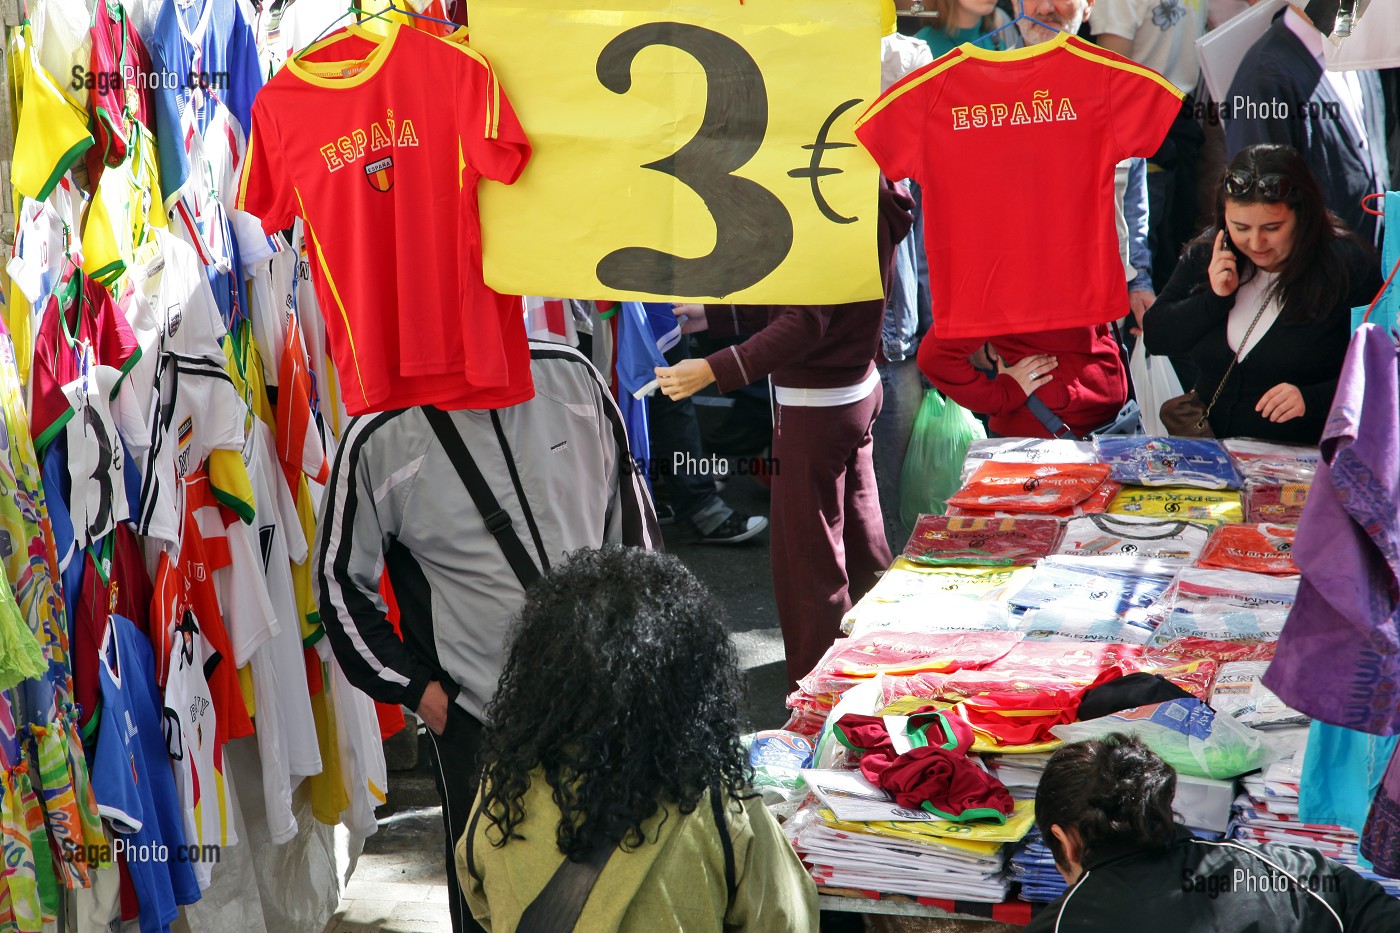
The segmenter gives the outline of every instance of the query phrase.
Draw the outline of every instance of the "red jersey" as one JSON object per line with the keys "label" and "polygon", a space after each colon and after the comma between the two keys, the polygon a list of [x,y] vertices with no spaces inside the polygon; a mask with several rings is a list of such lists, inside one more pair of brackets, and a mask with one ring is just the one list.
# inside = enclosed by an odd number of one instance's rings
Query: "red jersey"
{"label": "red jersey", "polygon": [[86,735],[98,711],[100,696],[98,677],[100,651],[109,616],[114,613],[130,620],[144,633],[149,633],[149,613],[153,592],[136,535],[125,525],[120,525],[96,546],[85,547],[81,553],[84,563],[83,580],[77,605],[70,605],[73,632],[71,643],[72,670],[75,698],[80,707],[79,727]]}
{"label": "red jersey", "polygon": [[1179,112],[1182,93],[1157,73],[1063,32],[1053,40],[1027,48],[996,52],[964,44],[890,87],[856,123],[856,134],[889,178],[914,178],[922,187],[935,334],[940,338],[979,337],[1106,323],[1126,314],[1128,302],[1115,221],[1114,166],[1126,157],[1153,155]]}
{"label": "red jersey", "polygon": [[512,184],[531,153],[520,125],[488,62],[474,50],[395,25],[383,39],[356,27],[316,46],[301,60],[291,60],[259,93],[252,107],[252,128],[236,206],[260,217],[268,232],[288,228],[296,215],[305,221],[314,284],[326,321],[328,343],[342,381],[345,405],[350,414],[427,404],[448,408],[504,407],[532,397],[528,350],[519,300],[499,296],[484,284],[476,184],[482,178]]}
{"label": "red jersey", "polygon": [[82,344],[91,344],[94,362],[126,372],[140,359],[140,347],[128,321],[116,306],[107,290],[95,279],[74,271],[73,277],[52,294],[42,316],[36,337],[32,370],[33,388],[31,426],[37,451],[43,451],[72,416],[73,408],[62,388],[82,375]]}
{"label": "red jersey", "polygon": [[93,12],[87,95],[96,143],[87,154],[90,182],[94,188],[104,165],[118,166],[127,158],[133,119],[149,128],[153,127],[152,78],[153,66],[148,52],[121,5],[110,6],[104,2],[95,5]]}
{"label": "red jersey", "polygon": [[166,550],[160,554],[155,578],[150,633],[155,655],[157,683],[164,686],[168,673],[172,634],[186,612],[192,613],[205,641],[209,656],[203,659],[208,682],[216,710],[217,743],[222,746],[226,741],[253,734],[253,726],[248,714],[235,665],[233,646],[224,624],[212,574],[229,560],[227,548],[219,541],[207,551],[196,512],[213,501],[207,474],[197,473],[185,478],[185,513],[178,554]]}

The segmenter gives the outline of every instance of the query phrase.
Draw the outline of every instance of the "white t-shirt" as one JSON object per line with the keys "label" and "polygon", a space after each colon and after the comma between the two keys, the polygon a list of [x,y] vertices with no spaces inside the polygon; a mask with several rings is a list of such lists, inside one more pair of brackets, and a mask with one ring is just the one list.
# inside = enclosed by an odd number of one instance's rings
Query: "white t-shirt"
{"label": "white t-shirt", "polygon": [[[1235,295],[1235,303],[1229,312],[1227,324],[1227,344],[1242,360],[1255,347],[1278,318],[1281,308],[1281,303],[1277,295],[1271,296],[1268,304],[1250,332],[1250,327],[1259,311],[1270,289],[1277,280],[1278,274],[1256,270],[1255,276],[1239,286]],[[1241,346],[1248,332],[1249,336],[1248,345]]]}
{"label": "white t-shirt", "polygon": [[262,357],[269,365],[264,366],[264,376],[268,387],[277,387],[279,378],[278,363],[286,341],[286,322],[293,309],[296,280],[297,257],[280,233],[274,239],[278,251],[256,264],[245,264],[245,271],[250,281],[248,291],[254,339]]}
{"label": "white t-shirt", "polygon": [[122,378],[121,372],[113,367],[96,364],[90,346],[83,344],[84,375],[62,387],[73,412],[65,426],[71,491],[69,502],[75,545],[80,548],[99,540],[128,517],[128,502],[125,490],[124,451],[110,407],[113,391]]}
{"label": "white t-shirt", "polygon": [[1184,93],[1191,93],[1199,82],[1200,74],[1195,42],[1206,30],[1207,4],[1201,0],[1096,0],[1089,23],[1095,38],[1107,33],[1131,40],[1130,58],[1162,75]]}
{"label": "white t-shirt", "polygon": [[907,75],[933,61],[933,55],[927,43],[919,39],[897,33],[882,38],[881,49],[881,88],[882,92]]}
{"label": "white t-shirt", "polygon": [[1055,554],[1060,555],[1107,560],[1116,563],[1145,561],[1162,562],[1188,567],[1194,564],[1209,537],[1209,529],[1204,525],[1185,521],[1163,520],[1139,516],[1096,514],[1069,519]]}
{"label": "white t-shirt", "polygon": [[248,413],[247,406],[222,367],[205,359],[170,353],[161,355],[163,370],[157,377],[160,390],[149,428],[150,442],[142,469],[143,477],[140,513],[136,530],[140,534],[173,543],[179,541],[182,510],[179,480],[197,469],[214,449],[242,450],[244,443],[244,423]]}
{"label": "white t-shirt", "polygon": [[[183,814],[186,840],[190,844],[229,846],[239,841],[233,823],[230,787],[222,763],[222,750],[216,743],[216,714],[211,692],[204,674],[204,639],[197,629],[184,633],[177,628],[173,635],[164,698],[166,744],[172,761]],[[212,880],[213,862],[200,860],[192,864],[201,891],[207,890]]]}
{"label": "white t-shirt", "polygon": [[118,398],[118,426],[134,459],[140,460],[150,446],[151,417],[162,353],[171,352],[194,358],[203,358],[220,367],[225,362],[220,343],[227,332],[202,264],[192,246],[164,230],[155,229],[153,239],[137,250],[135,263],[128,271],[128,286],[119,305],[136,338],[141,351],[140,359],[131,366]]}
{"label": "white t-shirt", "polygon": [[1322,45],[1328,71],[1383,69],[1400,67],[1400,42],[1396,41],[1400,33],[1400,2],[1378,0],[1367,5],[1354,24],[1351,36],[1339,40],[1327,39]]}
{"label": "white t-shirt", "polygon": [[65,253],[79,266],[82,262],[80,234],[81,198],[68,176],[64,176],[44,203],[23,197],[16,225],[16,236],[6,268],[7,273],[34,307],[33,329],[37,331],[46,300],[58,283]]}
{"label": "white t-shirt", "polygon": [[304,560],[308,551],[285,480],[273,457],[271,431],[259,420],[254,418],[243,453],[254,493],[255,517],[252,526],[236,521],[225,528],[232,565],[215,572],[215,582],[234,645],[258,644],[249,657],[255,690],[256,724],[268,826],[274,842],[282,843],[294,837],[298,828],[292,809],[292,792],[301,777],[321,773],[322,764],[311,705],[290,565],[292,559]]}
{"label": "white t-shirt", "polygon": [[350,684],[339,665],[332,656],[328,663],[332,673],[331,681],[342,773],[349,793],[350,805],[341,814],[341,820],[354,835],[364,838],[378,830],[375,809],[386,801],[387,771],[377,717],[372,700],[364,693]]}

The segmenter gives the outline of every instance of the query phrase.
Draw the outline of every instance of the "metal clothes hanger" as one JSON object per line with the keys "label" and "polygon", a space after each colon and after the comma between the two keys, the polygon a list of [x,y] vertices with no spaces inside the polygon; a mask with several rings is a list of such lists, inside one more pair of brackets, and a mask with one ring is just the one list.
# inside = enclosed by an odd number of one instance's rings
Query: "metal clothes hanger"
{"label": "metal clothes hanger", "polygon": [[354,0],[349,8],[333,20],[316,37],[294,56],[294,60],[299,60],[343,20],[354,15],[359,23],[361,16],[377,19],[393,24],[395,22],[385,14],[395,12],[411,17],[439,23],[449,27],[453,30],[460,28],[460,24],[424,14],[398,6],[391,0],[382,9],[374,11],[365,11],[360,7],[359,0]]}
{"label": "metal clothes hanger", "polygon": [[1012,28],[1021,21],[1029,21],[1052,33],[1063,31],[1058,28],[1050,25],[1030,16],[1025,13],[1025,0],[1016,0],[1017,7],[1020,11],[1018,16],[1005,25],[974,40],[972,44],[978,44]]}

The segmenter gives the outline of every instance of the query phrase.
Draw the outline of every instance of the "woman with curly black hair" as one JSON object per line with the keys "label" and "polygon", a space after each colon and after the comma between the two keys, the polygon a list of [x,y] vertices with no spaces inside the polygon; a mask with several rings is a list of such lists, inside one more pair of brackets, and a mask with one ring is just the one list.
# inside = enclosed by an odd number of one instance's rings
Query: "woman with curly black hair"
{"label": "woman with curly black hair", "polygon": [[1102,739],[1066,744],[1052,756],[1038,785],[1035,802],[1035,821],[1070,889],[1036,916],[1022,933],[1058,931],[1101,933],[1286,933],[1332,931],[1351,933],[1392,933],[1400,928],[1400,904],[1378,884],[1311,849],[1268,843],[1215,842],[1198,839],[1174,819],[1173,810],[1177,773],[1139,739],[1116,732]]}
{"label": "woman with curly black hair", "polygon": [[752,774],[739,741],[740,672],[715,599],[677,559],[660,553],[610,546],[579,552],[530,589],[496,695],[486,712],[482,789],[471,821],[457,847],[458,874],[473,912],[486,928],[526,928],[526,916],[557,918],[568,911],[554,892],[570,887],[583,893],[576,929],[591,931],[816,930],[816,890],[778,826],[749,788]]}

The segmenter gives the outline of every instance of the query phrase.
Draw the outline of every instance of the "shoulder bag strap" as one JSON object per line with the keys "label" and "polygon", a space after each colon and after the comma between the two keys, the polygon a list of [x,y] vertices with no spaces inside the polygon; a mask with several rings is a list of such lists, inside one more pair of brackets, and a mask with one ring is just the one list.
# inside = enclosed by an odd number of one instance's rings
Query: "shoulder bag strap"
{"label": "shoulder bag strap", "polygon": [[1079,439],[1062,419],[1057,415],[1040,399],[1033,393],[1026,397],[1025,406],[1042,424],[1050,433],[1052,437],[1060,439]]}
{"label": "shoulder bag strap", "polygon": [[715,823],[719,833],[725,864],[725,875],[728,898],[727,905],[732,905],[736,894],[737,884],[736,863],[732,840],[730,836],[721,798],[723,796],[718,787],[710,789],[710,797]]}
{"label": "shoulder bag strap", "polygon": [[574,929],[595,883],[617,846],[609,845],[595,849],[583,863],[576,863],[566,858],[537,897],[526,907],[516,928],[519,933],[568,933]]}
{"label": "shoulder bag strap", "polygon": [[[1265,294],[1260,307],[1254,316],[1240,344],[1240,350],[1235,352],[1210,401],[1204,408],[1204,413],[1195,427],[1203,427],[1210,413],[1219,399],[1227,381],[1233,370],[1246,354],[1250,337],[1265,311],[1276,296],[1278,288],[1277,280]],[[1226,340],[1228,349],[1228,319],[1226,329]]]}
{"label": "shoulder bag strap", "polygon": [[481,515],[486,528],[495,538],[501,550],[522,586],[526,589],[542,575],[514,529],[510,515],[503,510],[471,455],[447,412],[426,405],[422,410]]}

